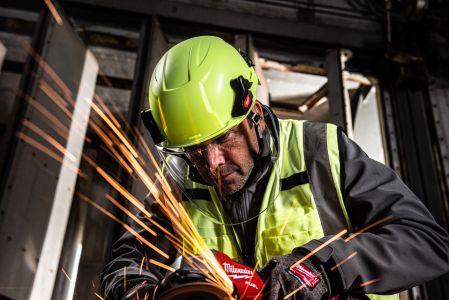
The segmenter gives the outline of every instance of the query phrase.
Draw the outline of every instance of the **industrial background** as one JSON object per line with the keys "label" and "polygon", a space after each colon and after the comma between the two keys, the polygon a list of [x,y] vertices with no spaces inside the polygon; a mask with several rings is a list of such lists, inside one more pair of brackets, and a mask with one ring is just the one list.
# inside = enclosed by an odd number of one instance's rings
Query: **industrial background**
{"label": "industrial background", "polygon": [[[125,0],[62,0],[28,1],[0,1],[0,299],[97,299],[100,270],[109,257],[111,244],[122,232],[122,226],[80,197],[86,195],[121,220],[128,218],[104,196],[109,195],[125,203],[123,197],[100,177],[91,165],[81,158],[87,155],[112,173],[138,199],[144,199],[146,190],[143,184],[123,170],[90,124],[100,126],[103,121],[85,98],[107,110],[136,143],[136,132],[144,135],[151,151],[153,147],[140,122],[139,112],[147,107],[148,78],[162,53],[181,40],[198,35],[217,35],[248,53],[255,63],[262,84],[258,92],[258,99],[273,108],[280,117],[333,122],[341,126],[371,157],[392,167],[427,206],[439,224],[448,229],[449,156],[449,0],[245,0]],[[402,299],[449,300],[449,274],[401,294]],[[70,153],[61,154],[55,145],[63,145]],[[71,100],[68,105],[62,98]]]}

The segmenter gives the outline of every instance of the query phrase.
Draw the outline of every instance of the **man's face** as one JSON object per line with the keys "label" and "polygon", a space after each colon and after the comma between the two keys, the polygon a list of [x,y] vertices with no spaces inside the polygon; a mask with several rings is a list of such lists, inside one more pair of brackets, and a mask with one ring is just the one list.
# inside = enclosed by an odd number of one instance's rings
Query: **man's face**
{"label": "man's face", "polygon": [[204,146],[198,147],[194,150],[189,152],[188,157],[193,163],[205,181],[217,188],[218,193],[222,196],[229,196],[242,189],[249,177],[254,166],[254,160],[259,149],[257,138],[255,131],[255,127],[246,118],[243,122],[230,130],[225,134]]}

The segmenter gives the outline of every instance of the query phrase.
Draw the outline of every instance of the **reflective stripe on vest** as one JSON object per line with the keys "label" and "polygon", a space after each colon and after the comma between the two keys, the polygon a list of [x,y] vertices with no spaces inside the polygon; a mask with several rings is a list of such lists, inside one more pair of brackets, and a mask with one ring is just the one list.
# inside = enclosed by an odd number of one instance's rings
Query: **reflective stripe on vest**
{"label": "reflective stripe on vest", "polygon": [[[319,239],[328,234],[335,234],[346,228],[351,229],[350,221],[344,205],[340,184],[340,160],[338,148],[337,126],[330,124],[288,120],[279,120],[280,130],[280,155],[273,167],[262,202],[256,233],[254,256],[259,267],[263,266],[272,256],[288,254],[295,248],[314,239]],[[222,207],[219,199],[213,187],[186,180],[193,190],[209,191],[211,199],[191,199],[187,201],[183,201],[183,205],[209,248],[222,251],[235,260],[241,262],[236,244],[239,244],[238,238],[234,233],[231,226],[226,226]],[[398,299],[397,295],[388,296],[368,295],[370,299]],[[195,248],[188,251],[195,253]],[[213,222],[220,219],[220,223]]]}
{"label": "reflective stripe on vest", "polygon": [[[342,129],[329,124],[305,122],[304,125],[304,152],[308,173],[310,177],[312,185],[312,190],[317,207],[323,229],[325,235],[333,235],[347,228],[349,232],[353,232],[351,223],[343,200],[341,184],[340,159],[340,154],[338,140],[338,131]],[[382,295],[368,294],[367,296],[372,300],[395,300],[399,299],[399,294],[389,295]]]}

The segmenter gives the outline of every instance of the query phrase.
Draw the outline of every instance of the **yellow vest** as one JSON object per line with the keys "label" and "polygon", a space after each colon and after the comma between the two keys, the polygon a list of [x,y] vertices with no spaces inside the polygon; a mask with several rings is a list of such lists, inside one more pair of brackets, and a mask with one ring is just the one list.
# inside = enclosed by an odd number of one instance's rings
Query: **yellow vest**
{"label": "yellow vest", "polygon": [[[273,167],[262,202],[256,233],[254,256],[259,266],[263,266],[272,256],[290,254],[293,249],[314,239],[319,239],[326,235],[335,234],[346,228],[352,229],[344,204],[340,187],[340,162],[337,137],[337,126],[330,124],[310,123],[302,121],[279,120],[280,127],[279,148],[280,155]],[[198,191],[203,197],[183,201],[183,205],[208,247],[225,253],[234,260],[241,262],[235,243],[240,243],[231,226],[227,226],[220,201],[213,187],[190,181],[186,178],[187,185],[193,190]],[[306,162],[307,155],[313,157],[320,153],[328,162],[326,175],[321,178],[328,185],[323,187],[312,187],[309,181],[307,170],[316,168],[321,169],[324,163],[310,159]],[[368,295],[370,299],[398,299],[397,295],[384,296]],[[315,131],[304,137],[304,126],[309,126],[309,130]],[[309,150],[309,154],[304,155],[304,145],[314,148]],[[196,249],[188,249],[194,253]],[[315,199],[314,195],[318,196],[319,200]],[[330,202],[328,198],[333,198]]]}

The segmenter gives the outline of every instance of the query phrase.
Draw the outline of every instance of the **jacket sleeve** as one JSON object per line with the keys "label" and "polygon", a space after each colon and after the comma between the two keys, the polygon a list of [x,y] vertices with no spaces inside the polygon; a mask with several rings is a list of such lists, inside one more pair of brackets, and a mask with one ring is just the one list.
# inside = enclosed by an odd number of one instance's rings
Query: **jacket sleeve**
{"label": "jacket sleeve", "polygon": [[[114,244],[112,248],[112,256],[110,261],[104,268],[101,275],[101,287],[105,298],[110,300],[121,299],[128,293],[138,290],[151,293],[155,284],[161,280],[165,274],[164,270],[149,262],[149,258],[170,266],[176,255],[176,249],[169,242],[162,231],[145,217],[141,212],[137,216],[143,223],[156,232],[156,236],[152,235],[145,229],[134,222],[131,228],[144,238],[169,256],[168,259],[159,254],[137,238],[131,232],[127,231]],[[157,206],[149,204],[150,199],[147,197],[146,202],[150,208],[152,215],[152,220],[170,231],[171,225],[155,207]],[[152,297],[152,293],[148,296]]]}
{"label": "jacket sleeve", "polygon": [[[393,170],[369,158],[357,144],[342,133],[338,136],[341,155],[342,186],[344,201],[354,232],[364,230],[354,238],[347,240],[339,239],[331,243],[317,254],[317,258],[328,265],[342,263],[332,273],[331,278],[339,279],[338,289],[349,293],[390,294],[407,289],[437,277],[449,270],[449,242],[447,232],[437,224],[425,206],[401,180]],[[319,240],[314,240],[302,247],[310,251],[332,237],[327,236]],[[369,226],[380,220],[386,220],[375,226]]]}

